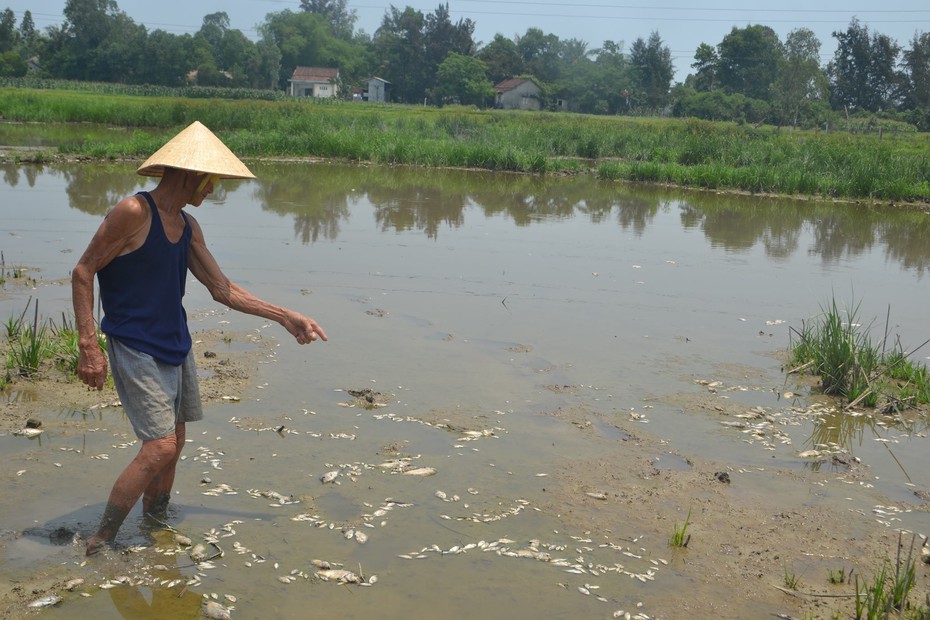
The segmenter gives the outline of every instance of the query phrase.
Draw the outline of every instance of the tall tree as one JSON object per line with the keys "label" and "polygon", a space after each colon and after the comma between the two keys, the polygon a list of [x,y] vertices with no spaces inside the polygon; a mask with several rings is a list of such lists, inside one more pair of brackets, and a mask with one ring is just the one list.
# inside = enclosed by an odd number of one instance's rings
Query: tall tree
{"label": "tall tree", "polygon": [[453,23],[450,16],[449,5],[445,3],[439,5],[435,11],[426,15],[424,21],[423,33],[424,51],[424,71],[427,81],[426,88],[428,92],[434,88],[437,82],[437,71],[439,66],[451,52],[463,56],[473,56],[475,52],[475,44],[473,40],[475,25],[472,20],[466,19]]}
{"label": "tall tree", "polygon": [[17,48],[19,44],[19,33],[16,27],[16,22],[15,15],[11,9],[7,8],[0,15],[0,53],[9,52]]}
{"label": "tall tree", "polygon": [[40,41],[40,35],[35,26],[31,11],[26,10],[23,15],[19,28],[21,43],[26,56],[30,56],[37,53]]}
{"label": "tall tree", "polygon": [[494,84],[521,74],[525,73],[523,62],[516,45],[513,40],[507,38],[497,33],[492,41],[478,51],[477,57],[486,63],[489,77]]}
{"label": "tall tree", "polygon": [[347,41],[352,38],[357,17],[357,10],[347,8],[348,0],[300,0],[300,7],[301,11],[320,15],[329,23],[335,36]]}
{"label": "tall tree", "polygon": [[789,32],[785,42],[785,55],[779,67],[778,75],[773,86],[773,101],[779,113],[781,122],[797,125],[802,111],[814,101],[826,100],[828,88],[827,78],[819,63],[821,43],[812,30],[800,28]]}
{"label": "tall tree", "polygon": [[422,13],[408,6],[402,13],[392,5],[383,18],[381,25],[375,33],[373,43],[376,54],[380,61],[379,73],[393,85],[393,97],[396,101],[408,103],[422,102],[426,95],[427,86],[430,76],[424,70],[425,46],[423,31],[425,19]]}
{"label": "tall tree", "polygon": [[184,85],[187,72],[195,65],[190,61],[191,35],[178,36],[159,29],[149,33],[145,43],[144,55],[146,59],[140,77],[140,81],[151,84],[174,87]]}
{"label": "tall tree", "polygon": [[632,87],[629,77],[630,73],[628,58],[624,51],[624,43],[606,40],[600,48],[591,52],[594,58],[593,62],[581,63],[580,68],[564,81],[570,88],[556,94],[568,99],[571,109],[579,112],[597,114],[618,114],[628,111],[632,103]]}
{"label": "tall tree", "polygon": [[516,45],[528,73],[545,82],[554,82],[561,77],[560,73],[561,63],[559,62],[560,48],[559,38],[553,34],[545,34],[540,28],[529,28],[524,35],[517,38]]}
{"label": "tall tree", "polygon": [[634,91],[635,95],[640,99],[641,104],[652,109],[660,108],[667,104],[674,72],[670,49],[664,44],[658,32],[654,31],[646,42],[640,37],[632,45],[630,51],[630,62]]}
{"label": "tall tree", "polygon": [[714,90],[717,86],[717,73],[719,65],[719,58],[716,50],[713,46],[702,42],[696,50],[694,57],[695,62],[690,65],[696,72],[693,76],[692,85],[698,92],[708,92]]}
{"label": "tall tree", "polygon": [[834,58],[828,66],[834,108],[861,109],[874,112],[891,107],[896,87],[899,83],[900,75],[896,73],[895,67],[900,49],[888,36],[877,34],[870,34],[869,29],[854,18],[845,32],[832,32],[838,43]]}
{"label": "tall tree", "polygon": [[779,64],[783,55],[782,45],[776,33],[768,26],[750,25],[744,28],[733,28],[718,45],[718,66],[717,75],[720,86],[730,93],[740,93],[751,98],[769,101],[771,97],[771,87],[776,78]]}
{"label": "tall tree", "polygon": [[907,109],[918,109],[930,111],[930,33],[923,33],[919,35],[915,34],[911,42],[911,47],[903,51],[903,63],[906,79],[906,84],[904,104]]}
{"label": "tall tree", "polygon": [[439,103],[451,101],[484,107],[494,98],[494,91],[487,75],[487,67],[484,62],[473,56],[462,55],[451,51],[437,69],[437,80],[436,93]]}
{"label": "tall tree", "polygon": [[[319,14],[286,10],[277,13],[269,14],[260,30],[266,45],[273,43],[280,52],[280,67],[277,87],[286,88],[296,66],[336,67],[340,69],[340,75],[343,80],[351,81],[359,77],[365,56],[355,43],[338,38],[334,35],[328,22]],[[273,58],[265,56],[269,50],[265,49],[262,54],[265,58],[261,64],[265,65]]]}

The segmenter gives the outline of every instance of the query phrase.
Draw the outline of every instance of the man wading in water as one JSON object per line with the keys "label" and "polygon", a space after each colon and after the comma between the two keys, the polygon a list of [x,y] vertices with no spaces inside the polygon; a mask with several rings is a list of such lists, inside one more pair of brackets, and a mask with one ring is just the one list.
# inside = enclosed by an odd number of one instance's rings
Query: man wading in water
{"label": "man wading in water", "polygon": [[73,304],[79,337],[78,377],[88,386],[101,390],[107,378],[108,363],[98,344],[94,321],[94,275],[98,278],[104,315],[100,328],[107,336],[107,347],[114,383],[135,433],[143,441],[140,451],[115,482],[96,534],[87,540],[86,552],[89,556],[113,541],[124,520],[141,495],[144,514],[165,515],[176,467],[185,439],[185,424],[203,418],[189,330],[182,302],[188,269],[207,288],[215,300],[235,310],[279,322],[301,345],[328,337],[314,320],[258,298],[227,278],[207,248],[198,222],[182,210],[188,204],[199,207],[219,179],[255,178],[248,168],[207,128],[196,121],[163,146],[138,169],[138,174],[162,178],[154,190],[123,199],[108,213],[72,273]]}

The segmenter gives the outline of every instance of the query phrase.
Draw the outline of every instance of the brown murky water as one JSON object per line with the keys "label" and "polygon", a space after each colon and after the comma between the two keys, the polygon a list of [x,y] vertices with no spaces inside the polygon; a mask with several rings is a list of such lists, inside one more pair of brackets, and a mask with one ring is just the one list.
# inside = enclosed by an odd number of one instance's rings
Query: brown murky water
{"label": "brown murky water", "polygon": [[[41,611],[47,617],[197,618],[203,593],[235,606],[233,618],[302,618],[312,612],[343,618],[609,617],[618,609],[670,619],[683,587],[664,539],[639,540],[637,531],[590,532],[551,507],[546,485],[557,485],[575,458],[609,457],[629,438],[610,421],[626,421],[664,442],[651,459],[657,471],[687,471],[690,459],[714,460],[734,468],[809,469],[799,452],[833,441],[870,466],[874,477],[867,497],[836,497],[868,512],[878,492],[889,501],[914,502],[913,490],[930,488],[924,425],[799,417],[766,442],[720,424],[719,415],[693,404],[708,391],[695,380],[717,381],[730,402],[778,410],[787,406],[781,393],[791,389],[802,406],[809,395],[783,375],[779,355],[789,345],[789,326],[797,327],[832,299],[858,306],[861,322],[875,321],[880,339],[890,307],[890,331],[912,348],[927,339],[929,225],[925,214],[633,187],[576,179],[297,163],[254,165],[259,181],[228,184],[195,213],[226,275],[262,297],[305,311],[324,325],[331,342],[297,348],[280,329],[249,317],[220,312],[199,285],[191,285],[186,304],[195,329],[259,330],[282,341],[235,402],[210,407],[206,421],[192,429],[178,479],[172,525],[194,538],[216,528],[225,555],[210,569],[198,571],[187,560],[148,552],[84,568],[72,547],[51,545],[46,537],[12,533],[92,527],[115,475],[134,452],[130,428],[117,409],[56,414],[84,419],[82,432],[45,433],[39,441],[1,435],[0,524],[8,542],[0,550],[0,577],[13,581],[58,566],[97,571],[97,582],[124,574],[139,580]],[[147,185],[125,165],[3,168],[1,246],[6,264],[34,268],[43,285],[0,295],[0,319],[20,313],[30,295],[47,317],[70,311],[70,288],[52,283],[65,278],[110,204]],[[315,557],[379,579],[367,587],[306,581]],[[570,561],[568,566],[468,547],[502,539],[514,550],[533,548]],[[387,447],[436,472],[435,477],[406,476],[378,467],[394,454]],[[372,410],[340,406],[360,387],[390,395],[388,406]],[[592,433],[579,433],[556,414],[575,407],[598,413]],[[627,574],[584,575],[565,571],[581,557],[584,565],[623,566]],[[136,513],[121,535],[124,545],[151,543]],[[896,527],[930,532],[927,512],[897,514]],[[809,491],[774,485],[787,506],[803,505]],[[273,490],[297,501],[283,505],[250,491]],[[320,483],[322,473],[340,469],[339,485]],[[172,578],[198,579],[199,584],[163,587]],[[368,534],[364,544],[344,536],[348,529]],[[178,567],[158,575],[152,564]]]}

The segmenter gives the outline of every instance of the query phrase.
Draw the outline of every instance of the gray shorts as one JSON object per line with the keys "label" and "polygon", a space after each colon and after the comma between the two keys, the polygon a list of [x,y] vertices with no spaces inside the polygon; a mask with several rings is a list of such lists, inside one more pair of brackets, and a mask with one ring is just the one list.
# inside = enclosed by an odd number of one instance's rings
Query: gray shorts
{"label": "gray shorts", "polygon": [[174,434],[177,424],[202,420],[203,416],[196,367],[192,349],[181,366],[175,366],[156,360],[151,356],[127,346],[112,337],[107,342],[108,355],[115,386],[122,402],[123,407],[138,438],[145,441],[163,438]]}

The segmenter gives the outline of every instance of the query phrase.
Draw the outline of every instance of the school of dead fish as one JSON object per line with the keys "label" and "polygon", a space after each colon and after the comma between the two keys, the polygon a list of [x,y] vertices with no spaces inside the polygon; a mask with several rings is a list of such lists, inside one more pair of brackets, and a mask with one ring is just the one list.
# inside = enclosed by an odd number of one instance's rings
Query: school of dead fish
{"label": "school of dead fish", "polygon": [[[278,583],[289,584],[304,581],[370,587],[378,583],[378,575],[367,576],[336,561],[312,559],[305,566],[282,571],[280,566],[250,549],[238,539],[228,543],[224,539],[235,538],[241,521],[234,521],[201,533],[200,541],[174,530],[170,546],[131,547],[128,552],[143,554],[157,553],[174,558],[186,557],[194,574],[182,577],[162,578],[157,573],[177,568],[156,562],[144,565],[138,575],[109,578],[90,584],[79,578],[65,583],[64,591],[90,597],[93,591],[122,587],[140,587],[178,589],[181,593],[203,587],[210,581],[210,572],[219,566],[212,561],[226,556],[226,550],[242,559],[242,565],[248,569],[272,563]],[[591,537],[572,537],[566,542],[545,542],[535,538],[522,544],[508,538],[478,540],[446,546],[434,543],[398,556],[405,560],[423,560],[433,557],[457,556],[469,553],[486,553],[514,560],[529,559],[541,562],[564,574],[566,580],[556,585],[608,604],[617,600],[604,595],[607,584],[595,583],[595,579],[621,575],[645,583],[654,581],[666,559],[646,559],[644,548],[625,547],[606,540],[596,543]],[[336,533],[348,540],[362,545],[398,511],[413,508],[415,504],[387,498],[377,504],[363,503],[367,509],[354,523],[335,523],[312,511],[295,513],[289,519]],[[373,472],[419,478],[435,476],[438,469],[419,463],[420,455],[389,459],[380,463],[330,463],[325,471],[317,476],[323,486],[352,482]],[[439,519],[489,524],[516,517],[526,510],[541,511],[526,500],[518,497],[510,505],[500,504],[494,509],[473,510],[470,503],[480,491],[470,486],[464,493],[466,497],[440,490],[434,492],[435,499],[461,510],[439,512]],[[496,438],[507,430],[500,427],[472,430],[455,430],[442,423],[433,423],[413,417],[382,413],[371,417],[390,422],[412,422],[456,433],[454,448],[463,449],[470,442]],[[234,594],[203,593],[202,613],[205,617],[220,620],[231,619],[238,599]],[[281,508],[302,503],[294,494],[266,488],[245,490],[250,497],[268,502],[269,506]],[[225,454],[223,450],[198,446],[190,459],[222,473]],[[202,495],[216,497],[240,494],[239,490],[226,483],[214,484],[208,476],[201,479]],[[614,618],[649,620],[638,602],[636,610],[618,609],[611,614]],[[62,604],[63,598],[57,594],[49,594],[30,603],[28,607],[37,608]],[[355,439],[355,433],[307,433],[312,438]],[[283,434],[300,434],[282,424],[253,430],[270,430]],[[606,493],[588,491],[586,495],[597,500],[607,500]],[[585,579],[583,585],[571,586],[567,581],[572,578]],[[616,554],[610,562],[594,557],[606,553]],[[132,441],[113,446],[121,450],[132,446]],[[229,422],[238,426],[239,420],[233,417]],[[96,459],[105,460],[108,456],[101,453]]]}

